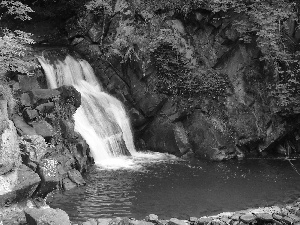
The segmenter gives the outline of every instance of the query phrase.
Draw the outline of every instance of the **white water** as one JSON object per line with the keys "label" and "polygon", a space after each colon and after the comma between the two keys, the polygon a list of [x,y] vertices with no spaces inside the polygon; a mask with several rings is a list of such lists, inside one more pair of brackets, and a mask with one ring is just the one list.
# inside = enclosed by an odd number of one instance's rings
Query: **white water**
{"label": "white water", "polygon": [[44,57],[39,57],[38,59],[45,72],[47,78],[48,86],[53,89],[65,85],[73,85],[81,94],[81,105],[77,110],[74,116],[75,122],[75,130],[80,133],[87,142],[91,150],[95,163],[107,167],[112,166],[113,168],[117,167],[130,166],[133,162],[127,158],[128,152],[132,155],[137,155],[135,148],[129,119],[121,102],[112,96],[104,92],[95,75],[89,63],[84,60],[77,60],[70,56],[67,56],[64,61],[57,60],[54,64],[50,64]]}

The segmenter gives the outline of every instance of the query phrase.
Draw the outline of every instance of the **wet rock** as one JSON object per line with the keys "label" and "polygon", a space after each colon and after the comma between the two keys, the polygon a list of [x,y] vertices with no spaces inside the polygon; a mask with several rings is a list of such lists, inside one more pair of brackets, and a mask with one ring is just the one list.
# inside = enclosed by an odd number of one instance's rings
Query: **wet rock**
{"label": "wet rock", "polygon": [[30,126],[24,121],[22,117],[15,115],[12,119],[17,130],[19,134],[23,136],[24,135],[37,135],[37,134],[34,128]]}
{"label": "wet rock", "polygon": [[[119,217],[115,217],[117,218],[113,218],[109,223],[109,225],[119,225],[119,224],[123,219]],[[128,219],[129,218],[125,218],[126,221],[130,221],[126,219]]]}
{"label": "wet rock", "polygon": [[78,44],[84,40],[84,38],[82,37],[78,37],[80,38],[74,38],[71,43],[72,46],[73,44],[73,46]]}
{"label": "wet rock", "polygon": [[193,224],[196,224],[197,220],[198,220],[197,217],[190,217],[189,221]]}
{"label": "wet rock", "polygon": [[94,219],[90,219],[87,221],[82,223],[82,225],[97,225],[98,224],[96,220]]}
{"label": "wet rock", "polygon": [[182,156],[191,150],[191,146],[189,142],[187,133],[182,123],[181,122],[177,122],[176,124],[175,122],[174,134],[176,143],[181,154]]}
{"label": "wet rock", "polygon": [[244,222],[245,223],[249,223],[255,221],[255,216],[252,214],[249,213],[247,214],[240,216],[240,220]]}
{"label": "wet rock", "polygon": [[44,120],[40,120],[42,121],[38,121],[32,122],[33,127],[37,134],[42,136],[43,137],[52,137],[54,135],[54,131],[52,126]]}
{"label": "wet rock", "polygon": [[130,220],[129,223],[129,225],[154,225],[154,223],[145,221],[135,220]]}
{"label": "wet rock", "polygon": [[273,216],[274,219],[280,221],[281,221],[283,217],[280,215],[276,213],[274,213]]}
{"label": "wet rock", "polygon": [[154,214],[150,214],[149,216],[146,216],[145,220],[148,222],[154,222],[158,221],[158,216]]}
{"label": "wet rock", "polygon": [[19,75],[18,78],[19,82],[19,86],[22,91],[25,92],[30,91],[34,89],[38,89],[40,88],[37,80],[36,76]]}
{"label": "wet rock", "polygon": [[292,214],[288,214],[289,215],[283,218],[284,223],[287,218],[288,221],[292,220],[292,223],[300,222],[300,217],[299,217],[296,215]]}
{"label": "wet rock", "polygon": [[163,118],[159,118],[154,121],[143,135],[142,138],[145,141],[146,147],[155,151],[164,152],[170,153],[178,156],[182,156],[184,154],[190,149],[190,145],[187,138],[184,128],[178,124],[167,121],[166,122]]}
{"label": "wet rock", "polygon": [[180,120],[185,117],[186,117],[188,112],[182,108],[179,104],[175,104],[177,103],[172,99],[167,99],[169,100],[165,103],[160,112],[159,115],[163,117],[167,117],[168,120],[172,122],[175,122]]}
{"label": "wet rock", "polygon": [[28,122],[33,120],[39,116],[38,113],[38,111],[33,109],[28,108],[24,110],[23,113],[23,118]]}
{"label": "wet rock", "polygon": [[68,121],[70,120],[60,119],[60,121],[59,121],[62,137],[66,139],[71,139],[75,138],[74,126],[75,126],[74,122]]}
{"label": "wet rock", "polygon": [[102,35],[102,31],[103,31],[102,27],[97,24],[93,24],[93,26],[89,29],[88,33],[88,37],[92,40],[91,41],[95,43],[95,42],[99,42],[101,39]]}
{"label": "wet rock", "polygon": [[78,185],[84,185],[86,183],[81,174],[78,170],[74,169],[68,171],[68,175],[71,181],[77,184]]}
{"label": "wet rock", "polygon": [[62,183],[63,189],[67,191],[77,187],[76,183],[72,182],[69,178],[63,178]]}
{"label": "wet rock", "polygon": [[97,219],[97,221],[98,225],[108,225],[112,219],[102,218],[101,218]]}
{"label": "wet rock", "polygon": [[281,219],[281,223],[282,221],[283,223],[288,225],[292,225],[294,221],[293,219],[287,216],[285,216]]}
{"label": "wet rock", "polygon": [[254,215],[257,217],[255,218],[261,220],[266,221],[273,221],[273,217],[272,214],[268,213],[255,213]]}
{"label": "wet rock", "polygon": [[137,109],[133,108],[131,108],[128,113],[133,127],[139,127],[143,125],[147,122],[147,118],[146,120],[145,118]]}
{"label": "wet rock", "polygon": [[48,102],[46,103],[45,103],[38,105],[35,109],[39,111],[39,113],[43,114],[45,113],[49,113],[53,112],[54,108],[54,103],[52,102]]}
{"label": "wet rock", "polygon": [[26,217],[26,221],[28,225],[70,225],[71,223],[69,219],[69,216],[63,211],[59,209],[45,208],[38,208],[40,209],[34,208],[29,208],[24,211]]}
{"label": "wet rock", "polygon": [[88,149],[88,145],[84,139],[82,139],[77,141],[76,146],[74,149],[73,153],[78,161],[85,160],[87,159]]}
{"label": "wet rock", "polygon": [[21,97],[20,98],[21,104],[24,106],[31,106],[31,99],[28,93],[22,93]]}
{"label": "wet rock", "polygon": [[240,217],[244,214],[242,214],[238,212],[236,213],[233,215],[232,215],[231,219],[236,221],[240,220]]}
{"label": "wet rock", "polygon": [[28,167],[22,164],[20,167],[3,175],[0,176],[0,207],[6,206],[13,203],[19,202],[28,198],[32,196],[32,195],[36,189],[40,182],[40,177]]}
{"label": "wet rock", "polygon": [[205,158],[211,160],[220,161],[230,159],[236,157],[237,153],[234,144],[234,140],[231,132],[228,128],[226,124],[219,119],[215,117],[207,118],[199,111],[195,111],[193,115],[189,119],[186,125],[186,128],[189,135],[189,139],[193,149],[195,153],[198,157]]}
{"label": "wet rock", "polygon": [[213,219],[210,217],[202,217],[197,220],[197,225],[206,225],[211,223]]}
{"label": "wet rock", "polygon": [[58,90],[52,89],[36,89],[28,92],[29,95],[31,100],[31,104],[35,106],[36,105],[37,105],[48,102],[48,100],[53,99],[51,98],[57,97],[61,94],[60,93]]}
{"label": "wet rock", "polygon": [[137,78],[135,74],[133,74],[132,87],[132,95],[137,104],[136,103],[136,108],[142,111],[144,116],[149,117],[154,116],[162,107],[165,103],[167,99],[164,95],[161,95],[156,93],[148,92],[147,89],[146,84],[145,84],[139,80]]}
{"label": "wet rock", "polygon": [[186,221],[177,219],[178,218],[171,218],[168,223],[168,225],[188,225],[188,223]]}

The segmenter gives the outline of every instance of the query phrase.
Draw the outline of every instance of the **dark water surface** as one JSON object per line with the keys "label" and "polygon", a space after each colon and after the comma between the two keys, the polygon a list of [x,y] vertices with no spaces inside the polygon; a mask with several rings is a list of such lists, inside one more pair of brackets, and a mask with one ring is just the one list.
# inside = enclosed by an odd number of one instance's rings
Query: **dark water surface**
{"label": "dark water surface", "polygon": [[[169,219],[173,217],[187,219],[191,216],[199,217],[206,215],[211,215],[222,212],[240,210],[255,207],[287,203],[295,200],[300,197],[300,177],[287,160],[255,160],[233,161],[221,163],[210,163],[198,161],[183,161],[168,157],[159,160],[150,158],[134,161],[132,168],[120,169],[107,169],[94,167],[86,176],[87,182],[86,186],[74,189],[57,195],[51,199],[50,207],[66,210],[73,222],[85,221],[89,218],[107,218],[119,216],[133,217],[137,219],[142,219],[151,213],[157,214],[160,219]],[[293,165],[300,171],[300,161],[292,160]]]}

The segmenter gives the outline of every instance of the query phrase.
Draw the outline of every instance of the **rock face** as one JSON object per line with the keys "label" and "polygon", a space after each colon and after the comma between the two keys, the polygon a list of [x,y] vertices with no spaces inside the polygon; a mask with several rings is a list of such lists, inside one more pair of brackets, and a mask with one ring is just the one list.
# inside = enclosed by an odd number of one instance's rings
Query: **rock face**
{"label": "rock face", "polygon": [[[225,16],[220,13],[213,13],[207,9],[191,10],[188,16],[176,15],[172,16],[163,10],[162,14],[166,15],[159,28],[165,31],[175,32],[186,49],[183,54],[188,58],[196,69],[196,74],[207,85],[213,79],[214,89],[210,92],[204,92],[208,85],[193,86],[196,96],[188,95],[182,96],[159,89],[155,82],[161,76],[165,78],[168,74],[161,74],[156,60],[164,54],[152,56],[148,51],[146,58],[140,57],[129,60],[122,59],[119,49],[109,49],[116,53],[108,57],[103,54],[107,47],[115,46],[112,40],[120,40],[115,34],[120,31],[119,24],[121,17],[136,20],[130,13],[121,16],[117,14],[108,20],[100,11],[96,16],[91,11],[79,10],[78,14],[66,20],[63,44],[67,40],[71,46],[91,63],[105,89],[124,103],[131,118],[138,147],[157,151],[166,152],[181,156],[191,149],[197,157],[212,160],[222,160],[252,156],[260,156],[270,153],[291,154],[299,154],[300,141],[299,120],[299,107],[285,107],[279,102],[284,101],[274,97],[269,87],[277,86],[273,74],[265,72],[263,66],[259,60],[261,53],[255,43],[243,43],[239,34],[232,24],[231,15]],[[24,110],[22,113],[25,124],[19,118],[15,119],[19,133],[38,134],[52,140],[58,127],[63,130],[64,139],[74,139],[73,132],[67,132],[71,127],[63,117],[58,120],[59,124],[54,124],[53,119],[45,117],[53,116],[56,109],[55,97],[62,98],[62,90],[41,90],[42,85],[34,80],[19,77],[22,92],[21,103]],[[81,154],[82,148],[77,149],[77,145],[67,146],[77,155],[76,160],[82,163],[86,160]],[[295,40],[299,40],[299,29],[292,24],[288,29],[288,34],[292,35]],[[186,80],[182,79],[187,73],[173,74],[178,86],[182,86]],[[140,12],[143,18],[151,18],[156,15],[147,15]],[[137,45],[132,47],[137,55],[140,50]],[[129,4],[128,8],[132,13],[137,10]],[[172,83],[165,82],[168,89],[172,87]],[[218,86],[220,81],[226,81],[224,86]],[[210,71],[219,76],[209,76]],[[73,106],[78,107],[79,102],[73,102]],[[37,126],[42,123],[42,130]],[[180,70],[185,66],[179,65]],[[67,90],[68,95],[73,91]],[[276,150],[273,146],[280,146]],[[38,117],[42,115],[43,121]]]}
{"label": "rock face", "polygon": [[[182,156],[191,149],[197,157],[212,160],[222,160],[252,156],[260,156],[270,152],[274,153],[273,146],[280,144],[283,151],[278,151],[284,154],[290,149],[289,153],[299,154],[299,132],[297,127],[299,123],[297,109],[293,108],[286,114],[283,108],[278,107],[278,99],[274,99],[268,87],[275,84],[272,75],[264,74],[261,64],[258,59],[260,52],[254,44],[242,44],[239,40],[239,34],[230,24],[229,19],[222,19],[219,15],[208,12],[204,15],[197,11],[192,11],[187,19],[169,18],[163,22],[165,26],[178,32],[190,46],[189,51],[185,53],[194,57],[193,63],[198,69],[206,71],[213,70],[226,80],[226,86],[221,97],[214,93],[198,95],[194,97],[181,99],[176,96],[154,90],[153,80],[157,79],[158,69],[153,59],[147,62],[140,59],[125,64],[119,56],[112,56],[101,61],[92,59],[96,56],[101,57],[102,52],[93,47],[95,43],[110,42],[101,36],[103,21],[101,16],[97,19],[90,14],[81,12],[82,17],[75,17],[68,21],[68,34],[70,38],[80,34],[83,39],[73,47],[88,58],[95,68],[100,80],[109,92],[125,103],[132,119],[139,147]],[[115,33],[115,24],[106,28]],[[85,24],[84,29],[77,24]],[[290,119],[296,122],[291,124]],[[200,86],[198,92],[202,91]],[[118,20],[117,16],[114,20]]]}

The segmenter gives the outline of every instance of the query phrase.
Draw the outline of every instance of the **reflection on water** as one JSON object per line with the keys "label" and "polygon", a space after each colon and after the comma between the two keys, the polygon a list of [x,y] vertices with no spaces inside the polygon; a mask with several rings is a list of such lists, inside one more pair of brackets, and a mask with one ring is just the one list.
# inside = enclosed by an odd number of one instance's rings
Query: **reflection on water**
{"label": "reflection on water", "polygon": [[[73,222],[85,221],[89,218],[104,218],[120,216],[132,217],[140,219],[151,213],[157,214],[161,219],[175,217],[185,219],[191,216],[198,217],[228,211],[240,210],[252,207],[267,206],[295,200],[299,195],[300,177],[293,169],[287,160],[254,160],[236,161],[221,163],[210,163],[198,161],[183,161],[167,155],[159,154],[143,154],[130,158],[124,158],[124,163],[118,162],[121,168],[117,169],[117,164],[94,167],[87,175],[87,185],[55,196],[49,206],[61,208],[66,211]],[[292,161],[296,168],[300,169],[300,161]]]}

